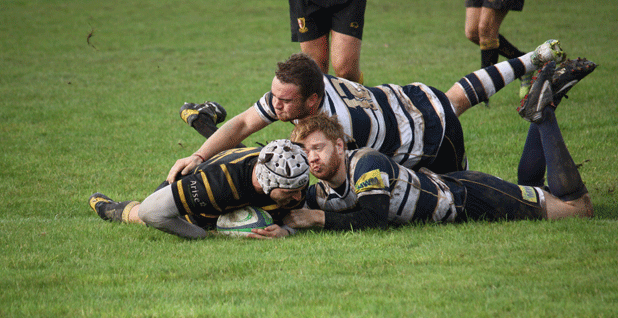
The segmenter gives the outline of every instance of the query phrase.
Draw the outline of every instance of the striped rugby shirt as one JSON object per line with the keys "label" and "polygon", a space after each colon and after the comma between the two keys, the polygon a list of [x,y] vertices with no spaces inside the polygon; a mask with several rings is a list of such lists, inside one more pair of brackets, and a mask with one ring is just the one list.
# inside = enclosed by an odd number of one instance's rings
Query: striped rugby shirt
{"label": "striped rugby shirt", "polygon": [[[397,164],[390,158],[381,154],[371,148],[363,148],[347,152],[346,164],[348,172],[344,189],[340,189],[339,193],[322,181],[310,186],[307,194],[306,207],[331,212],[345,213],[357,211],[363,207],[358,207],[358,201],[361,196],[386,194],[390,197],[388,219],[388,224],[402,224],[415,221],[453,222],[461,205],[458,197],[453,195],[448,185],[437,175],[423,168],[418,172],[408,169]],[[342,228],[346,225],[337,225]]]}
{"label": "striped rugby shirt", "polygon": [[[324,74],[325,94],[318,110],[330,116],[336,115],[348,138],[347,142],[355,142],[357,147],[370,147],[394,159],[397,163],[410,168],[425,166],[435,158],[442,142],[445,131],[445,116],[444,107],[452,107],[447,97],[436,89],[420,83],[414,83],[404,86],[386,84],[375,87],[367,87],[345,79]],[[274,109],[272,92],[268,92],[253,105],[262,119],[269,123],[278,120]]]}

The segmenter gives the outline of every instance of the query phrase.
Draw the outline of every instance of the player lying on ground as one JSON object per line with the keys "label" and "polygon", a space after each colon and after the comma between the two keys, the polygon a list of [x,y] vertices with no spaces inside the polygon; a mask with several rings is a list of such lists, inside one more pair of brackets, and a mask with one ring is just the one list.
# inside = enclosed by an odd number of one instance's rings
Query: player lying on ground
{"label": "player lying on ground", "polygon": [[[461,171],[440,175],[423,168],[417,172],[399,165],[390,158],[370,148],[346,151],[342,128],[334,119],[321,115],[301,120],[292,131],[291,141],[302,144],[307,153],[311,173],[321,181],[310,187],[307,193],[307,209],[292,210],[284,219],[285,224],[294,228],[319,227],[334,230],[346,230],[370,228],[385,228],[390,225],[404,224],[417,221],[458,222],[481,219],[487,220],[556,219],[575,216],[593,217],[593,209],[588,192],[564,142],[555,115],[555,105],[560,102],[552,92],[551,84],[555,63],[551,62],[542,71],[518,110],[523,117],[531,122],[520,164],[530,175],[520,170],[520,176],[528,185],[517,185],[484,173],[473,171]],[[594,64],[581,59],[582,69],[588,73],[594,69]],[[541,188],[546,166],[549,191]],[[257,234],[268,236],[268,227],[264,230],[252,230]]]}
{"label": "player lying on ground", "polygon": [[352,142],[358,147],[370,147],[392,158],[398,163],[410,168],[427,167],[436,172],[460,171],[467,169],[463,133],[458,116],[473,106],[484,101],[517,78],[551,60],[562,61],[566,55],[561,49],[558,40],[548,40],[534,51],[524,55],[466,75],[445,93],[421,83],[400,86],[392,84],[368,87],[343,79],[323,74],[317,64],[308,55],[296,54],[285,62],[279,63],[272,82],[271,91],[266,94],[250,108],[228,121],[217,130],[215,125],[224,120],[226,112],[220,105],[210,102],[198,105],[186,103],[181,109],[181,117],[208,139],[193,156],[177,160],[166,179],[172,183],[178,174],[187,174],[202,161],[223,150],[235,147],[248,136],[277,120],[292,121],[305,118],[318,113],[335,114],[343,127],[347,143]]}
{"label": "player lying on ground", "polygon": [[[89,200],[89,205],[104,220],[129,223],[142,222],[160,230],[186,238],[204,238],[215,227],[218,216],[247,205],[259,207],[269,212],[275,221],[280,220],[292,208],[301,207],[309,180],[309,169],[306,156],[300,147],[287,140],[276,140],[261,148],[240,148],[222,152],[201,164],[190,174],[171,184],[165,182],[141,203],[134,201],[116,202],[101,193],[94,193]],[[290,228],[275,226],[273,230],[274,237],[287,235]]]}

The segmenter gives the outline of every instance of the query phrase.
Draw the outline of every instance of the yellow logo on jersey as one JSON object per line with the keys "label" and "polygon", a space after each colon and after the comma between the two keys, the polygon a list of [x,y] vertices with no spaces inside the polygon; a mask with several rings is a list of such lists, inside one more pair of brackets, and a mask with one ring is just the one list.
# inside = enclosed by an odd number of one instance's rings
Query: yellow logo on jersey
{"label": "yellow logo on jersey", "polygon": [[531,202],[536,203],[538,202],[536,194],[536,192],[533,187],[527,186],[523,186],[519,185],[520,188],[522,192],[522,198],[527,201]]}
{"label": "yellow logo on jersey", "polygon": [[300,33],[304,33],[308,31],[307,26],[306,28],[305,18],[298,18],[297,20],[299,27],[299,31]]}
{"label": "yellow logo on jersey", "polygon": [[384,182],[381,177],[380,170],[376,169],[366,173],[362,175],[359,179],[355,184],[355,193],[359,193],[373,189],[381,189],[385,188]]}

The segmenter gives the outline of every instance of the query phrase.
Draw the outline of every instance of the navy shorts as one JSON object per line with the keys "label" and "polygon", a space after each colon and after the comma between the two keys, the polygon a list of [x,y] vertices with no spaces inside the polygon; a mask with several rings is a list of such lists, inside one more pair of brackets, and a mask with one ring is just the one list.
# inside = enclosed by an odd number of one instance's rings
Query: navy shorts
{"label": "navy shorts", "polygon": [[465,7],[468,8],[468,7],[479,8],[484,7],[502,11],[504,10],[511,11],[522,11],[524,4],[524,0],[465,0]]}
{"label": "navy shorts", "polygon": [[364,23],[364,16],[366,4],[366,0],[289,0],[291,33],[293,42],[304,42],[314,40],[330,32],[331,30],[357,38],[362,39]]}
{"label": "navy shorts", "polygon": [[463,206],[463,211],[459,211],[456,221],[461,222],[471,220],[486,220],[490,221],[509,220],[540,219],[546,218],[546,207],[544,193],[539,187],[521,186],[488,174],[475,171],[458,171],[441,176],[452,189],[465,189],[465,194],[460,191],[453,191],[464,195],[459,195],[458,206]]}

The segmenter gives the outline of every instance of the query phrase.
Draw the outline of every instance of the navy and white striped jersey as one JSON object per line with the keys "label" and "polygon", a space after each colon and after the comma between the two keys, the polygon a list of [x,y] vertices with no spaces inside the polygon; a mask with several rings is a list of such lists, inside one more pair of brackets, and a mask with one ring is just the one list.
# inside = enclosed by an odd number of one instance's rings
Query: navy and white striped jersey
{"label": "navy and white striped jersey", "polygon": [[321,181],[311,186],[308,190],[306,204],[308,208],[332,212],[349,213],[363,208],[357,205],[361,196],[386,194],[390,197],[388,224],[402,224],[415,221],[453,222],[462,206],[459,196],[454,196],[448,185],[437,175],[425,169],[417,172],[397,164],[390,158],[370,148],[362,148],[357,150],[347,152],[347,159],[346,163],[348,171],[345,189],[339,189],[339,193]]}
{"label": "navy and white striped jersey", "polygon": [[[355,142],[358,147],[370,147],[392,158],[398,163],[407,167],[426,166],[433,161],[441,145],[445,132],[445,107],[452,107],[449,100],[441,91],[420,83],[415,83],[404,86],[386,84],[375,87],[367,87],[342,78],[324,75],[325,95],[318,110],[332,116],[336,115],[346,134],[350,138],[345,142]],[[268,92],[252,106],[268,124],[278,120],[272,103],[272,93]]]}

